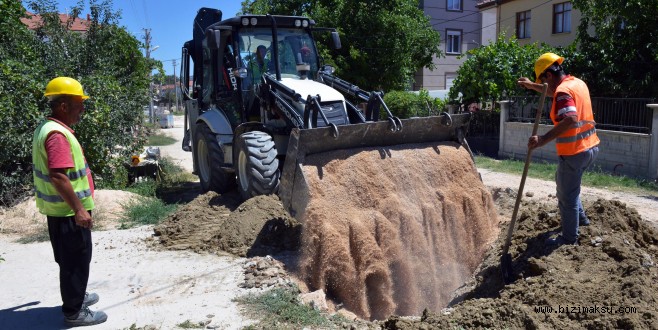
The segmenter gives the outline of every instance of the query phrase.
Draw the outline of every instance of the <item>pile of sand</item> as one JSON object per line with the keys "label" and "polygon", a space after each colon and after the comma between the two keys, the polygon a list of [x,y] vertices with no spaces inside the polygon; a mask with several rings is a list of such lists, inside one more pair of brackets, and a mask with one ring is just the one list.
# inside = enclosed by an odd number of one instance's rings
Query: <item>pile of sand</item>
{"label": "pile of sand", "polygon": [[467,281],[498,233],[496,214],[491,196],[480,180],[467,151],[453,143],[442,143],[334,151],[309,156],[305,159],[303,169],[310,191],[308,207],[300,216],[303,225],[300,271],[301,279],[313,290],[321,289],[360,317],[368,319],[384,319],[392,314],[407,315],[419,315],[426,308],[437,310],[447,305],[453,291]]}
{"label": "pile of sand", "polygon": [[248,200],[240,205],[240,196],[236,192],[220,195],[214,192],[209,192],[199,196],[189,203],[181,207],[162,223],[154,228],[155,235],[159,237],[159,242],[166,248],[177,250],[183,250],[187,249],[199,252],[226,252],[240,256],[252,256],[272,254],[284,250],[296,250],[299,243],[300,224],[289,216],[276,196],[259,196]]}

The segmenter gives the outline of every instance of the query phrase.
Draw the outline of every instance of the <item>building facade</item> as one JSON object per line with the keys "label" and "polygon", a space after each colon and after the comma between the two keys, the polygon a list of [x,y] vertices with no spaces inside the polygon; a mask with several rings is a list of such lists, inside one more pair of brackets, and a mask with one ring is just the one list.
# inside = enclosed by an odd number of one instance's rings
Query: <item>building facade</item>
{"label": "building facade", "polygon": [[573,7],[572,1],[556,0],[549,1],[543,0],[480,0],[476,6],[487,20],[483,19],[482,25],[484,45],[495,41],[495,36],[502,34],[508,37],[516,36],[520,45],[542,42],[554,46],[568,46],[576,39],[577,31],[581,16],[580,12]]}
{"label": "building facade", "polygon": [[415,74],[412,89],[442,90],[449,89],[456,76],[457,70],[466,58],[461,56],[469,50],[482,45],[481,36],[482,16],[478,8],[476,8],[477,0],[420,0],[420,6],[426,15],[430,17],[430,24],[441,36],[441,49],[444,54],[443,58],[434,58],[435,70],[424,68]]}

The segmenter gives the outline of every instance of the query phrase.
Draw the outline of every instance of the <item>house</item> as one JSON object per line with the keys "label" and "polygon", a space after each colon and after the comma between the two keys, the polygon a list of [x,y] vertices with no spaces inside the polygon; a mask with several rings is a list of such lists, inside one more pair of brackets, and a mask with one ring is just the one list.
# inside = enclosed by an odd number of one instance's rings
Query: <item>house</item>
{"label": "house", "polygon": [[441,58],[434,58],[435,70],[424,68],[418,71],[415,75],[412,89],[442,90],[449,89],[457,75],[457,70],[466,59],[465,57],[459,57],[468,51],[481,45],[482,15],[476,5],[478,0],[437,0],[433,1],[421,0],[419,5],[426,15],[430,17],[430,23],[441,36],[441,48],[445,56]]}
{"label": "house", "polygon": [[[72,20],[68,29],[69,31],[84,33],[88,31],[90,23],[90,18],[88,14],[86,19],[82,19],[77,17]],[[26,12],[26,17],[20,19],[22,23],[26,25],[30,30],[35,30],[42,25],[43,20],[41,15],[30,13],[32,12]],[[67,14],[63,14],[59,13],[59,19],[63,26],[64,25],[68,24],[71,17]]]}
{"label": "house", "polygon": [[571,1],[557,0],[479,0],[476,6],[482,14],[483,46],[493,42],[503,32],[507,37],[516,36],[520,45],[530,44],[537,42],[543,42],[553,46],[568,46],[576,39],[578,26],[582,15],[578,10],[574,9]]}
{"label": "house", "polygon": [[575,9],[570,1],[556,0],[439,0],[432,1],[421,0],[419,5],[426,15],[430,17],[430,23],[441,36],[441,48],[445,56],[434,60],[435,70],[424,68],[415,73],[412,89],[445,90],[450,88],[460,66],[466,59],[464,55],[468,50],[493,43],[503,32],[507,37],[515,36],[521,45],[542,42],[555,46],[567,46],[576,39],[581,13]]}

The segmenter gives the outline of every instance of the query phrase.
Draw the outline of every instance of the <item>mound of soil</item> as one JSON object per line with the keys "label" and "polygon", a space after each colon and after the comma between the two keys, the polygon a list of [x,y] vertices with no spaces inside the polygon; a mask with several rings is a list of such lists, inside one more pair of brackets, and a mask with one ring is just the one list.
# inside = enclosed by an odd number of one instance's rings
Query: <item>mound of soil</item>
{"label": "mound of soil", "polygon": [[392,314],[420,315],[424,308],[436,310],[446,306],[453,291],[465,283],[479,264],[489,246],[497,237],[498,224],[493,200],[489,192],[481,182],[468,152],[458,144],[446,142],[417,144],[379,148],[361,148],[326,152],[307,156],[303,165],[304,177],[308,183],[308,207],[298,215],[304,224],[299,274],[311,291],[322,289],[331,297],[344,304],[345,308],[365,319],[382,320]]}
{"label": "mound of soil", "polygon": [[578,246],[562,246],[549,249],[544,242],[551,235],[559,232],[559,216],[556,208],[534,203],[525,204],[521,209],[510,250],[514,261],[513,266],[517,279],[507,286],[502,281],[500,266],[501,249],[507,230],[503,229],[497,243],[497,247],[489,252],[476,275],[469,285],[462,288],[449,307],[437,313],[425,311],[420,321],[399,317],[391,317],[385,323],[385,329],[407,329],[430,328],[435,329],[458,328],[595,329],[621,328],[630,329],[658,329],[658,288],[655,283],[658,279],[655,262],[658,257],[658,233],[640,217],[635,210],[618,201],[598,200],[585,208],[593,225],[582,228]]}
{"label": "mound of soil", "polygon": [[277,196],[260,196],[252,198],[241,204],[239,195],[235,193],[220,195],[214,192],[209,192],[199,196],[189,203],[180,208],[162,223],[154,228],[155,236],[159,236],[159,242],[166,248],[177,250],[192,250],[198,252],[226,252],[240,256],[260,256],[277,253],[283,250],[296,250],[299,244],[300,224],[286,212]]}

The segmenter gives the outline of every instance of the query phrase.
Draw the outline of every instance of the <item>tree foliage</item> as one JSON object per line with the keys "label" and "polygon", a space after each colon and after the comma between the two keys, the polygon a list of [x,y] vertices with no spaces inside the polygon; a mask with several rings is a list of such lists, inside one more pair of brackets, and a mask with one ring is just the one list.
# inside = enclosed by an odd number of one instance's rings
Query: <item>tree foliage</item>
{"label": "tree foliage", "polygon": [[[281,1],[267,0],[244,0],[242,4],[242,12],[257,14],[305,15],[315,20],[318,26],[335,27],[341,35],[342,49],[334,51],[323,47],[328,42],[319,42],[320,51],[326,63],[336,65],[337,75],[365,89],[402,90],[408,89],[414,73],[421,68],[428,67],[433,68],[433,57],[442,56],[439,33],[432,28],[427,17],[419,7],[418,0],[377,0],[367,1],[345,0],[285,0]],[[327,41],[327,34],[315,36],[320,40]]]}
{"label": "tree foliage", "polygon": [[[125,178],[115,175],[117,169],[130,153],[143,145],[144,139],[133,133],[139,130],[142,123],[142,106],[147,102],[148,72],[157,65],[154,61],[145,59],[140,50],[141,43],[117,24],[119,15],[112,11],[112,2],[89,0],[90,15],[89,28],[86,33],[71,32],[67,27],[73,20],[63,25],[57,15],[55,2],[48,0],[37,0],[29,2],[0,1],[0,38],[4,41],[0,46],[0,124],[4,128],[0,134],[0,170],[3,177],[0,183],[0,202],[9,203],[29,190],[31,182],[31,142],[34,129],[49,113],[43,93],[47,81],[58,76],[68,76],[79,80],[90,97],[85,103],[86,112],[81,122],[74,127],[99,187],[125,181]],[[42,16],[42,24],[34,31],[30,31],[19,19],[27,15],[23,4],[33,13]],[[77,17],[85,3],[81,2],[71,10],[71,17]]]}
{"label": "tree foliage", "polygon": [[590,1],[574,0],[574,7],[582,12],[582,17],[578,30],[578,47],[580,54],[574,59],[579,64],[574,68],[588,84],[593,94],[599,95],[623,97],[658,97],[658,35],[658,0],[629,1],[609,0]]}
{"label": "tree foliage", "polygon": [[527,77],[534,80],[534,63],[539,56],[546,52],[555,52],[564,56],[571,50],[553,48],[545,44],[532,44],[521,46],[514,37],[508,39],[505,35],[501,35],[495,42],[489,45],[472,49],[466,54],[468,58],[457,71],[458,75],[449,93],[449,98],[454,101],[458,101],[465,104],[490,100],[497,101],[506,95],[525,94],[525,90],[518,87],[516,83],[519,77]]}

